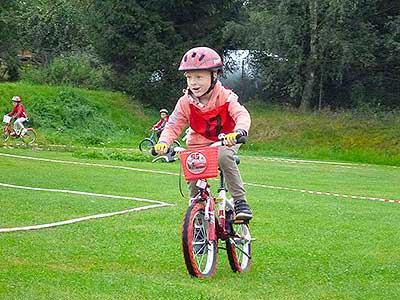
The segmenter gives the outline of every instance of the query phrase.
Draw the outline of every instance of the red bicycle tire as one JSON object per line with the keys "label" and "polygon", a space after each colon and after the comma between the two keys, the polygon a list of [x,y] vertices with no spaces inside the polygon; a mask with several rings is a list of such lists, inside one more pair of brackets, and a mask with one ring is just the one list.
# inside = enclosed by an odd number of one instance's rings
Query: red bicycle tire
{"label": "red bicycle tire", "polygon": [[[185,263],[188,273],[192,276],[200,278],[207,278],[211,277],[215,274],[217,262],[217,241],[207,241],[208,244],[207,249],[207,254],[206,269],[203,271],[200,269],[195,256],[193,242],[194,238],[196,238],[195,234],[196,228],[195,224],[196,220],[200,221],[203,216],[204,218],[204,205],[197,203],[193,205],[190,205],[185,214],[182,224],[182,249]],[[203,255],[205,255],[203,251]]]}
{"label": "red bicycle tire", "polygon": [[29,134],[30,136],[30,133],[33,133],[33,138],[27,142],[26,137],[25,138],[23,137],[21,138],[25,144],[30,145],[35,142],[37,138],[37,134],[35,130],[32,128],[26,128],[27,132],[26,134],[28,134],[28,132],[30,132]]}
{"label": "red bicycle tire", "polygon": [[[252,262],[252,257],[251,259],[252,252],[251,241],[249,241],[239,250],[237,245],[229,239],[226,239],[226,247],[228,258],[232,271],[241,273],[250,271],[251,266]],[[240,224],[239,227],[243,228],[249,232],[249,228],[248,224]]]}

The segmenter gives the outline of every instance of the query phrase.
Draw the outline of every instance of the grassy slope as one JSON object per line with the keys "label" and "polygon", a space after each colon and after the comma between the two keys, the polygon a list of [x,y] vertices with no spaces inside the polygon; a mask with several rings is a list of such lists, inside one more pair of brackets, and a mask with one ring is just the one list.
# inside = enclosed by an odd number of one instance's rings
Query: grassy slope
{"label": "grassy slope", "polygon": [[269,109],[250,104],[249,109],[252,113],[253,119],[250,144],[246,148],[259,154],[288,157],[305,158],[329,160],[337,160],[368,163],[400,165],[400,118],[398,114],[392,113],[380,114],[352,115],[348,112],[334,113],[327,112],[319,113],[301,113],[293,111],[284,111],[277,109]]}
{"label": "grassy slope", "polygon": [[[400,165],[400,117],[394,114],[359,116],[352,116],[348,113],[302,113],[262,107],[251,103],[246,105],[252,114],[252,125],[249,143],[242,148],[250,154],[312,159],[337,160],[370,163]],[[0,88],[0,113],[8,112],[11,108],[10,100],[13,95],[21,95],[35,127],[40,133],[40,143],[95,145],[136,148],[139,141],[147,135],[152,124],[159,119],[156,111],[144,111],[142,106],[123,94],[99,91],[89,91],[81,89],[62,87],[38,86],[21,83],[1,83]]]}
{"label": "grassy slope", "polygon": [[33,85],[22,83],[1,83],[0,88],[0,113],[7,113],[12,109],[10,100],[13,95],[21,95],[33,125],[38,131],[40,136],[39,143],[85,144],[104,145],[122,145],[137,144],[142,138],[148,134],[148,130],[158,114],[148,116],[141,105],[121,93],[115,93],[103,91],[95,91],[66,87],[59,87],[39,85]]}

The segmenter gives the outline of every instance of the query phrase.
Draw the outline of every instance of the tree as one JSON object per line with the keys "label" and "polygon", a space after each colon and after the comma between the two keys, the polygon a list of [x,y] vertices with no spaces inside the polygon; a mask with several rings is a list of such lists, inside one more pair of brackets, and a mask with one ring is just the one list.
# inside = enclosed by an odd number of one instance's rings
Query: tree
{"label": "tree", "polygon": [[189,48],[201,45],[209,46],[223,52],[226,43],[222,34],[226,20],[233,18],[240,13],[241,1],[188,1],[177,0],[173,1],[151,0],[152,1],[93,0],[90,9],[92,17],[90,21],[95,29],[94,46],[97,52],[107,63],[111,63],[121,76],[120,89],[127,90],[145,103],[150,103],[157,106],[167,106],[172,107],[184,86],[181,75],[177,70],[180,59]]}
{"label": "tree", "polygon": [[0,79],[4,78],[7,75],[9,79],[13,80],[17,78],[17,72],[16,72],[18,63],[16,54],[17,54],[18,47],[17,42],[15,30],[16,26],[13,11],[15,8],[15,1],[9,0],[4,0],[0,2],[0,69]]}
{"label": "tree", "polygon": [[388,83],[399,78],[394,71],[399,65],[400,58],[398,54],[399,36],[398,32],[399,2],[388,0],[346,0],[342,1],[330,0],[301,0],[265,1],[254,0],[248,2],[246,8],[249,24],[244,27],[248,36],[256,37],[247,41],[247,47],[253,50],[256,66],[264,85],[271,91],[303,109],[318,107],[323,105],[349,107],[368,100],[369,91],[376,90],[372,84],[378,78],[384,81],[381,86],[379,98],[383,101],[392,89]]}
{"label": "tree", "polygon": [[308,4],[309,22],[309,50],[305,67],[305,79],[303,92],[302,94],[300,107],[303,111],[309,108],[312,99],[315,82],[316,69],[317,65],[318,55],[318,19],[318,5],[317,0],[309,0]]}
{"label": "tree", "polygon": [[90,46],[90,42],[88,36],[88,31],[85,20],[85,15],[81,3],[77,0],[31,0],[28,6],[25,1],[18,1],[18,14],[16,14],[16,19],[18,23],[18,38],[22,46],[34,52],[36,60],[46,64],[50,63],[54,57],[58,56],[63,53],[67,53],[78,50],[87,50]]}

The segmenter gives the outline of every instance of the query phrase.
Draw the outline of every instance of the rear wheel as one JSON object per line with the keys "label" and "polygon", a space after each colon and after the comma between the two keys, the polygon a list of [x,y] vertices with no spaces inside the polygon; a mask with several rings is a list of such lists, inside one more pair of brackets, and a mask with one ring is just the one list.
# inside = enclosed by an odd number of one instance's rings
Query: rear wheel
{"label": "rear wheel", "polygon": [[152,147],[154,146],[154,142],[150,139],[149,138],[145,138],[140,142],[139,147],[140,151],[147,154],[151,154]]}
{"label": "rear wheel", "polygon": [[21,137],[21,138],[24,143],[29,145],[34,143],[36,140],[37,135],[34,129],[28,127],[26,133],[22,136]]}
{"label": "rear wheel", "polygon": [[205,214],[204,205],[199,203],[189,206],[184,217],[182,227],[182,246],[184,257],[186,267],[190,275],[201,278],[212,277],[216,271],[217,257],[217,241],[210,241],[208,238],[208,234],[209,222],[205,220]]}
{"label": "rear wheel", "polygon": [[0,142],[3,143],[8,141],[10,137],[10,131],[9,133],[8,128],[7,126],[3,126],[1,129],[1,133]]}
{"label": "rear wheel", "polygon": [[248,272],[251,267],[251,256],[252,252],[251,245],[251,237],[248,223],[242,223],[240,224],[232,224],[233,234],[226,241],[226,247],[229,261],[231,268],[234,272]]}

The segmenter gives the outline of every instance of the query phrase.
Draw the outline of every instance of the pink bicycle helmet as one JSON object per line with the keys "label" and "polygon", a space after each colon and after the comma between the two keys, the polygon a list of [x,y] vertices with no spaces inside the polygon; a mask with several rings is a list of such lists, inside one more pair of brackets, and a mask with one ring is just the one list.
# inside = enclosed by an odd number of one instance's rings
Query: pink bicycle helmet
{"label": "pink bicycle helmet", "polygon": [[18,96],[14,96],[12,99],[13,102],[15,102],[19,103],[23,100]]}
{"label": "pink bicycle helmet", "polygon": [[218,53],[212,49],[207,47],[197,47],[193,48],[186,52],[182,59],[179,67],[179,71],[207,70],[216,71],[221,71],[223,64],[222,60]]}

